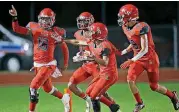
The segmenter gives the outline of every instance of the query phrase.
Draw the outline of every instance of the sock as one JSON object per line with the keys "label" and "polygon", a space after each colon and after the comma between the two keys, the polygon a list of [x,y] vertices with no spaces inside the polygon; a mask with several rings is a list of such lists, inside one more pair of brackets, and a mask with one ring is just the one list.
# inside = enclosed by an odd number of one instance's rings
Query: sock
{"label": "sock", "polygon": [[54,91],[53,95],[58,98],[61,99],[62,99],[63,95],[60,91]]}
{"label": "sock", "polygon": [[30,112],[33,111],[31,112],[35,111],[36,105],[38,103],[34,103],[30,102],[29,106],[29,110]]}
{"label": "sock", "polygon": [[174,95],[171,91],[167,89],[167,92],[164,94],[170,98],[170,99],[174,97]]}
{"label": "sock", "polygon": [[92,103],[94,112],[101,112],[101,108],[100,101],[98,100],[92,100]]}
{"label": "sock", "polygon": [[79,96],[80,97],[83,99],[85,99],[86,95],[83,91]]}
{"label": "sock", "polygon": [[133,94],[135,98],[135,99],[137,102],[138,103],[142,103],[142,101],[139,93],[134,93],[136,94]]}
{"label": "sock", "polygon": [[110,100],[103,96],[101,96],[100,99],[100,101],[109,107],[112,103],[113,105],[113,101],[110,101]]}

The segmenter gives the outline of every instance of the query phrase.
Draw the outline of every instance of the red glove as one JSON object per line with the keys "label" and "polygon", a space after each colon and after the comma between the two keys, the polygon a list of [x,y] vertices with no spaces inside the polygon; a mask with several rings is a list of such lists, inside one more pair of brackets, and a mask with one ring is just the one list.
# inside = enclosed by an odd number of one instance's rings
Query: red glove
{"label": "red glove", "polygon": [[133,62],[131,59],[128,59],[128,60],[121,64],[120,67],[123,69],[125,69],[129,67]]}

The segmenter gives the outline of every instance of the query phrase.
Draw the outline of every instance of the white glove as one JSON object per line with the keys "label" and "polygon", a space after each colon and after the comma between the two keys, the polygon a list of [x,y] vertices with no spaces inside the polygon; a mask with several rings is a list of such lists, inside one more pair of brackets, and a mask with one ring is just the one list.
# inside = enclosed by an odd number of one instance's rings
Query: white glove
{"label": "white glove", "polygon": [[88,59],[86,58],[88,57],[80,55],[81,53],[82,52],[78,52],[76,55],[76,56],[73,57],[73,62],[80,62]]}

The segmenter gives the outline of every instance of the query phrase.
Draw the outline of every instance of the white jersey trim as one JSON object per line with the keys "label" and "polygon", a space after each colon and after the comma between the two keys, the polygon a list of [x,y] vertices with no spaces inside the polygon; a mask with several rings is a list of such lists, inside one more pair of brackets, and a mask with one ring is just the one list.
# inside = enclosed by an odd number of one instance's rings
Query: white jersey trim
{"label": "white jersey trim", "polygon": [[145,40],[142,38],[141,39],[141,44],[145,43],[143,42],[145,41],[146,45],[145,50],[141,51],[135,56],[131,59],[131,60],[135,62],[136,61],[143,57],[148,51],[148,39],[147,34],[143,35],[145,36]]}

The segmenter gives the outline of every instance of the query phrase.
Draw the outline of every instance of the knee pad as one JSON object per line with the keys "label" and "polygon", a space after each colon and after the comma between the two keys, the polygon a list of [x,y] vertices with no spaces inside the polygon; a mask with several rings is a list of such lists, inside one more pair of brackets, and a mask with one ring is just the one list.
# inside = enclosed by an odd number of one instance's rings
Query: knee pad
{"label": "knee pad", "polygon": [[33,103],[38,103],[39,99],[38,100],[39,95],[37,89],[31,88],[29,90],[30,97],[30,101]]}
{"label": "knee pad", "polygon": [[158,87],[158,83],[150,83],[150,87],[152,91],[156,91]]}

